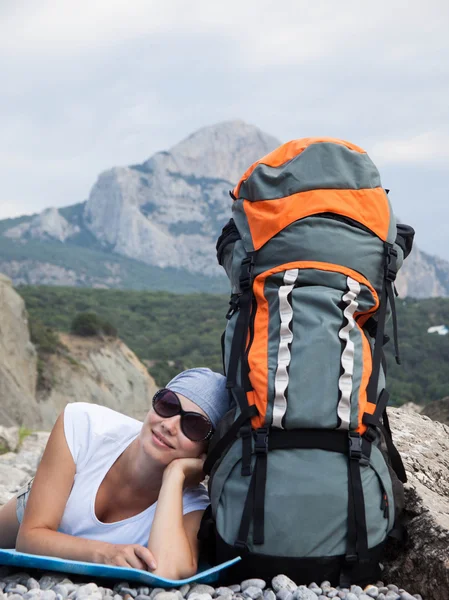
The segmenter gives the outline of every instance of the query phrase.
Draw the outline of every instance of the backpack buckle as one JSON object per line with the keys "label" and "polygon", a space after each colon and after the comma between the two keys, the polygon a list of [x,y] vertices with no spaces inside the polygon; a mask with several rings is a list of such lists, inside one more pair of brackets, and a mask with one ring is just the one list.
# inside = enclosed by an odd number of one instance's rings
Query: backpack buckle
{"label": "backpack buckle", "polygon": [[390,246],[386,246],[385,251],[385,279],[391,282],[395,281],[397,274],[398,269],[397,268],[397,260],[398,254],[396,249]]}
{"label": "backpack buckle", "polygon": [[255,262],[254,260],[254,256],[250,255],[243,259],[241,263],[241,268],[239,280],[240,290],[244,292],[248,291],[252,285],[252,274]]}
{"label": "backpack buckle", "polygon": [[239,308],[239,295],[237,294],[233,294],[229,302],[230,308],[229,308],[227,313],[226,314],[226,318],[227,320],[231,319],[231,318]]}
{"label": "backpack buckle", "polygon": [[363,455],[362,450],[362,440],[360,434],[351,430],[348,435],[349,437],[349,459],[354,460],[360,461]]}
{"label": "backpack buckle", "polygon": [[254,445],[256,455],[266,455],[268,452],[268,428],[260,428],[256,430],[254,435],[255,439],[255,447]]}

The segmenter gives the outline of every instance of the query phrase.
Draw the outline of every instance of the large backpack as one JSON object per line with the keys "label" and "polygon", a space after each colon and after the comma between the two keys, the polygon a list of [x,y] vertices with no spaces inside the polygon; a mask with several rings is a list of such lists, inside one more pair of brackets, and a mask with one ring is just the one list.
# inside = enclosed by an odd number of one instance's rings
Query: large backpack
{"label": "large backpack", "polygon": [[411,251],[414,229],[396,225],[386,191],[382,188],[378,171],[364,150],[350,143],[333,138],[308,138],[288,142],[249,167],[233,191],[233,216],[217,242],[218,262],[224,267],[232,285],[228,323],[222,340],[224,368],[233,405],[212,439],[204,470],[209,474],[210,507],[204,516],[199,538],[208,541],[209,560],[215,563],[240,555],[243,559],[230,573],[230,578],[253,576],[267,578],[283,572],[299,583],[329,580],[335,585],[376,581],[386,538],[393,532],[401,504],[405,473],[399,454],[393,446],[386,413],[385,366],[382,347],[387,340],[384,329],[386,319],[392,311],[395,348],[397,353],[396,317],[394,307],[394,280],[405,256]]}

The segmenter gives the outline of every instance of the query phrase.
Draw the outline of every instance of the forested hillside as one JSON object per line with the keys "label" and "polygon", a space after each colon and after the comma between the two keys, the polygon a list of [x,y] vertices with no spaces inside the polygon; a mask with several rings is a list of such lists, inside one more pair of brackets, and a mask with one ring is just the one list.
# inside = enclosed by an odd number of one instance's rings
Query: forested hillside
{"label": "forested hillside", "polygon": [[[228,305],[228,296],[197,294],[182,295],[163,292],[145,292],[73,288],[24,286],[17,289],[25,300],[29,312],[31,324],[39,325],[41,321],[46,327],[68,332],[77,313],[92,311],[116,328],[119,336],[149,367],[149,371],[160,385],[164,385],[172,375],[184,368],[203,365],[219,371],[222,367],[220,337],[226,321],[224,316]],[[397,307],[402,365],[397,367],[392,354],[391,341],[386,347],[388,367],[388,384],[393,404],[397,405],[410,401],[423,404],[449,395],[449,335],[428,334],[427,330],[431,325],[449,324],[449,299],[438,298],[419,300],[409,299],[397,300]]]}

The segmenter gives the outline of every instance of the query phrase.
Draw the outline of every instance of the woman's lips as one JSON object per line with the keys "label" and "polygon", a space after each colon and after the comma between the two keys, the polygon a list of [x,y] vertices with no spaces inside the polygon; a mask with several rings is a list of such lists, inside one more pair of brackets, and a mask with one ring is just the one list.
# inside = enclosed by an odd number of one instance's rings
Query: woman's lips
{"label": "woman's lips", "polygon": [[172,447],[161,435],[154,431],[152,431],[153,437],[156,445],[160,447],[165,448],[173,449],[173,445]]}

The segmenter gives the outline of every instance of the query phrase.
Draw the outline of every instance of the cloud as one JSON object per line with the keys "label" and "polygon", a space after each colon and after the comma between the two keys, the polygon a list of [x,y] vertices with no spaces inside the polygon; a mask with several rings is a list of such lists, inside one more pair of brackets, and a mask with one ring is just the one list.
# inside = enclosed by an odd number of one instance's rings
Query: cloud
{"label": "cloud", "polygon": [[378,157],[377,162],[380,164],[390,163],[394,164],[396,163],[420,166],[424,164],[429,165],[447,167],[449,163],[449,133],[435,131],[431,131],[404,139],[385,140],[375,143],[370,153],[374,157]]}
{"label": "cloud", "polygon": [[449,40],[447,33],[449,3],[437,0],[424,5],[417,0],[378,1],[375,5],[353,0],[315,0],[286,0],[280,5],[268,0],[229,0],[225,2],[170,0],[164,3],[153,0],[58,0],[3,0],[0,4],[0,64],[2,87],[0,98],[0,163],[1,167],[0,216],[11,215],[84,201],[99,172],[116,165],[141,162],[158,150],[167,149],[200,127],[224,120],[240,118],[283,140],[312,135],[328,135],[351,140],[365,148],[378,164],[391,175],[398,190],[403,167],[413,168],[417,184],[409,190],[400,214],[414,216],[423,202],[415,191],[431,170],[433,183],[440,191],[446,188],[449,127]]}

